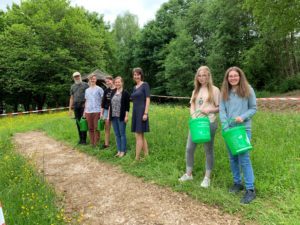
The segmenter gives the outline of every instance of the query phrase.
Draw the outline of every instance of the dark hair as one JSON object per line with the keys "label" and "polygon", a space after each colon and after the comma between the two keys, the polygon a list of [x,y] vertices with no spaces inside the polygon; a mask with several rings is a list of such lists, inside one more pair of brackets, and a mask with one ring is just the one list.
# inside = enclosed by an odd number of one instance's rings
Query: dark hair
{"label": "dark hair", "polygon": [[135,68],[134,68],[132,72],[133,76],[135,74],[133,73],[138,73],[141,77],[142,82],[144,79],[144,75],[143,70],[139,67]]}

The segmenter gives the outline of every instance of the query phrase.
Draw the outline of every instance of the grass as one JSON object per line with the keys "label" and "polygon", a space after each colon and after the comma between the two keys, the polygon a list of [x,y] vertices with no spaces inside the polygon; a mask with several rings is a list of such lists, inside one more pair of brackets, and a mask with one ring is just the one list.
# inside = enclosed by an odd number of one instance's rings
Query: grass
{"label": "grass", "polygon": [[18,224],[55,225],[61,225],[66,224],[74,218],[67,218],[64,212],[63,206],[60,199],[55,193],[53,188],[45,182],[44,178],[36,172],[36,171],[23,157],[16,153],[15,149],[11,140],[12,135],[17,132],[27,131],[31,129],[38,129],[47,119],[52,118],[57,119],[65,115],[51,114],[53,115],[41,116],[34,115],[12,118],[1,119],[0,128],[0,200],[3,204],[3,208],[6,224]]}
{"label": "grass", "polygon": [[[240,216],[245,223],[250,221],[262,224],[297,224],[300,219],[300,193],[299,189],[300,185],[300,153],[299,149],[300,137],[300,113],[280,113],[258,112],[253,119],[252,142],[254,149],[251,153],[251,157],[255,175],[258,198],[251,205],[241,205],[239,201],[242,195],[233,195],[228,193],[228,187],[232,184],[232,180],[227,152],[219,128],[215,140],[215,165],[212,180],[212,185],[208,190],[198,187],[203,177],[205,162],[203,147],[199,145],[196,151],[194,173],[194,181],[181,184],[177,180],[185,172],[185,148],[188,129],[187,125],[189,109],[177,106],[163,106],[151,105],[150,118],[150,126],[151,132],[146,135],[150,149],[150,156],[142,162],[134,164],[135,143],[134,136],[130,131],[130,121],[127,129],[128,147],[129,151],[126,157],[119,159],[114,158],[115,148],[113,135],[111,139],[111,148],[106,151],[100,151],[87,146],[78,146],[79,150],[94,156],[100,160],[121,166],[123,170],[151,182],[170,187],[175,191],[187,193],[194,198],[200,201],[220,208],[224,211]],[[69,144],[75,146],[78,140],[74,121],[69,118],[66,113],[39,116],[35,119],[23,117],[23,120],[18,118],[10,119],[11,126],[10,133],[32,129],[41,129],[47,132],[50,136]],[[1,139],[5,129],[0,124]],[[6,206],[6,202],[2,198],[2,191],[0,197]],[[21,123],[21,128],[13,127]],[[3,119],[5,124],[8,119]],[[2,169],[0,164],[0,173]]]}

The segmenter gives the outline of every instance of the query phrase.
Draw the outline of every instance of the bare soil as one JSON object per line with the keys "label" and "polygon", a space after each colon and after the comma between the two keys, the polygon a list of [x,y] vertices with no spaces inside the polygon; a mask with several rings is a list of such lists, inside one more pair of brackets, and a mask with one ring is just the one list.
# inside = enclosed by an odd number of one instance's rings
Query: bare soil
{"label": "bare soil", "polygon": [[174,192],[170,189],[151,184],[123,172],[117,167],[106,163],[100,162],[94,158],[79,152],[47,136],[41,132],[17,133],[14,138],[18,151],[31,160],[35,165],[38,170],[55,189],[58,194],[63,196],[63,202],[67,216],[76,213],[81,215],[79,224],[94,225],[115,225],[119,224],[134,225],[181,225],[214,224],[218,225],[223,224],[240,224],[240,218],[226,214],[216,208],[204,205],[184,194]]}

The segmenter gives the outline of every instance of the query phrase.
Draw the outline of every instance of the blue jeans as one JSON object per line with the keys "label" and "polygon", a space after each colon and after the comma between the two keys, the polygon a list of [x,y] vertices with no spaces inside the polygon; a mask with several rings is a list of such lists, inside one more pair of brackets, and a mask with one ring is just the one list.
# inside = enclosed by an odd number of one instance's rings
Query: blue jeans
{"label": "blue jeans", "polygon": [[112,119],[112,123],[115,135],[116,136],[117,150],[121,152],[126,152],[126,146],[127,142],[126,137],[126,123],[124,121],[120,121],[119,117],[113,117]]}
{"label": "blue jeans", "polygon": [[[254,175],[252,166],[250,158],[249,151],[245,153],[234,156],[231,153],[227,145],[228,153],[229,151],[230,164],[233,177],[234,183],[239,184],[243,183],[242,182],[240,171],[242,170],[244,178],[245,185],[247,190],[252,189],[254,189]],[[251,131],[247,129],[247,135],[250,140],[251,138]]]}

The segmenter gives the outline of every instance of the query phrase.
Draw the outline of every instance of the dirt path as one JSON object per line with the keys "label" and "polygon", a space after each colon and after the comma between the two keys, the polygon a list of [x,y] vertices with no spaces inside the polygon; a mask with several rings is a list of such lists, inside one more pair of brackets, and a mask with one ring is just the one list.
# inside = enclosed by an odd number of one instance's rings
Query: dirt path
{"label": "dirt path", "polygon": [[186,225],[207,224],[239,224],[239,219],[223,213],[219,210],[199,203],[184,194],[173,192],[169,189],[143,182],[142,180],[122,172],[119,168],[105,163],[100,162],[93,158],[77,151],[61,143],[50,138],[43,133],[39,132],[29,132],[15,135],[14,139],[19,151],[34,162],[38,170],[44,173],[46,180],[55,187],[56,191],[64,196],[65,209],[67,213],[80,212],[83,216],[82,220],[79,224],[98,225],[115,225],[119,224],[136,225],[141,225],[145,224],[154,225],[171,225],[182,224]]}

